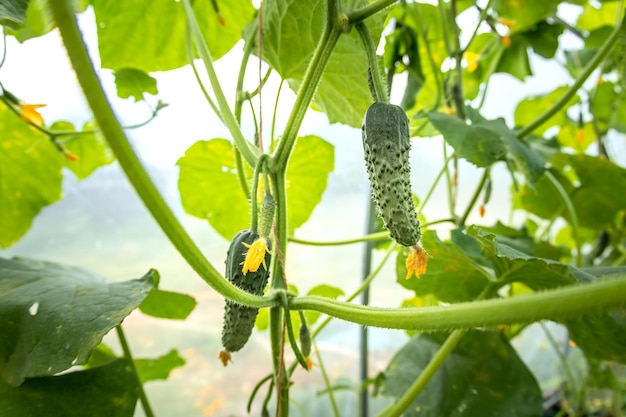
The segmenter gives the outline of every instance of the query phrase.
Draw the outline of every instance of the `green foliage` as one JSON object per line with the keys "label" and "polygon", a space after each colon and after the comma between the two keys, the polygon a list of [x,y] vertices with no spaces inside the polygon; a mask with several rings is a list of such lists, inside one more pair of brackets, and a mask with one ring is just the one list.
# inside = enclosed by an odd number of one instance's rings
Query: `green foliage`
{"label": "green foliage", "polygon": [[156,271],[151,270],[141,279],[116,283],[81,268],[64,266],[48,262],[23,259],[0,259],[0,331],[3,335],[0,344],[2,362],[0,367],[2,379],[10,385],[18,386],[28,377],[51,375],[66,370],[72,366],[86,363],[90,352],[111,329],[121,323],[124,318],[142,302],[152,287]]}
{"label": "green foliage", "polygon": [[5,415],[26,416],[75,417],[91,416],[96,417],[133,417],[138,395],[138,389],[136,377],[129,366],[127,361],[120,359],[100,367],[61,375],[27,379],[20,387],[11,387],[0,380],[0,409]]}
{"label": "green foliage", "polygon": [[[408,417],[427,415],[434,415],[443,417],[452,416],[496,415],[506,417],[535,417],[541,413],[543,399],[537,383],[515,351],[501,333],[492,331],[471,331],[466,334],[461,342],[448,358],[428,386],[413,402],[404,415]],[[444,334],[419,334],[410,340],[394,357],[386,370],[383,391],[386,396],[400,397],[420,374],[440,348],[445,338]]]}
{"label": "green foliage", "polygon": [[0,24],[4,26],[13,27],[17,27],[23,24],[29,0],[11,0],[13,1],[3,2],[0,6]]}
{"label": "green foliage", "polygon": [[[24,14],[20,14],[18,24],[13,25],[9,25],[9,31],[17,40],[21,42],[44,35],[56,27],[46,0],[12,0],[7,3],[12,3],[19,8],[24,4],[28,5]],[[73,0],[72,4],[76,13],[84,12],[88,5],[88,0]],[[4,6],[0,4],[0,9]]]}
{"label": "green foliage", "polygon": [[181,358],[176,350],[172,350],[166,354],[155,359],[139,359],[135,360],[135,364],[139,376],[142,383],[157,380],[166,380],[169,376],[172,370],[185,365],[185,360]]}
{"label": "green foliage", "polygon": [[144,100],[144,93],[148,93],[154,95],[158,94],[157,85],[157,80],[142,71],[131,68],[125,68],[115,71],[115,81],[118,97],[125,98],[133,97],[137,101]]}
{"label": "green foliage", "polygon": [[189,295],[153,288],[139,306],[139,310],[143,313],[154,317],[161,318],[181,320],[186,319],[196,306],[197,304],[195,299]]}

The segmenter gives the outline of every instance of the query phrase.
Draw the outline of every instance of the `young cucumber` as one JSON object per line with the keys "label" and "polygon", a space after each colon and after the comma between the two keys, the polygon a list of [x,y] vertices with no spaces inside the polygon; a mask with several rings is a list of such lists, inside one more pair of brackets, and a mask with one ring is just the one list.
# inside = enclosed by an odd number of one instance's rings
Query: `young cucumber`
{"label": "young cucumber", "polygon": [[[270,261],[271,242],[267,240],[268,251],[264,255],[264,264],[254,271],[250,270],[244,274],[242,266],[250,246],[260,238],[258,233],[247,229],[238,232],[231,242],[228,250],[226,262],[226,277],[229,281],[243,290],[256,295],[262,295],[269,278],[268,268]],[[258,308],[247,307],[226,299],[222,337],[222,344],[224,349],[219,355],[225,367],[230,359],[230,353],[238,351],[245,345],[251,335],[258,312]]]}
{"label": "young cucumber", "polygon": [[369,107],[364,118],[362,129],[362,134],[365,157],[373,197],[381,217],[392,238],[402,245],[412,247],[418,245],[421,236],[420,227],[412,197],[410,178],[409,153],[410,147],[408,120],[405,113],[400,107],[388,103],[376,102]]}

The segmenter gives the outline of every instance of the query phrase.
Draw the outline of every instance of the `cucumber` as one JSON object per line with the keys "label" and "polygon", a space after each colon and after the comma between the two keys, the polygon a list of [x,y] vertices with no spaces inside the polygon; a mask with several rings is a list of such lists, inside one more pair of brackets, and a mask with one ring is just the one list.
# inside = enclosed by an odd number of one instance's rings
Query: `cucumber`
{"label": "cucumber", "polygon": [[[262,295],[269,279],[269,269],[261,267],[254,271],[248,271],[244,274],[242,266],[250,246],[260,238],[258,233],[247,229],[237,233],[231,242],[227,253],[226,266],[226,278],[233,284],[245,291],[255,295]],[[230,353],[238,351],[244,347],[251,335],[258,312],[258,308],[244,306],[230,300],[226,300],[222,333],[222,345],[224,349],[219,356],[225,367],[231,358]],[[269,266],[270,254],[268,250],[264,256],[264,264]],[[271,251],[271,244],[268,238],[267,245]]]}
{"label": "cucumber", "polygon": [[385,226],[394,240],[404,246],[413,247],[419,244],[421,233],[419,222],[415,209],[411,191],[409,157],[410,145],[408,119],[401,107],[387,103],[375,102],[368,109],[364,118],[362,129],[362,136],[367,169],[371,186],[372,196]]}

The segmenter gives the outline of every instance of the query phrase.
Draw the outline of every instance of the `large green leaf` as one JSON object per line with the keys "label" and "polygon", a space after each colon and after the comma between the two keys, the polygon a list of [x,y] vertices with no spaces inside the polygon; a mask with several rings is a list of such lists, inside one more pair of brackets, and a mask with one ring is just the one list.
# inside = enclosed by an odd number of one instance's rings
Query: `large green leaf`
{"label": "large green leaf", "polygon": [[31,128],[7,108],[4,104],[0,102],[0,125],[2,129],[3,137],[0,143],[0,247],[7,247],[16,242],[30,228],[32,220],[40,211],[43,207],[61,199],[62,165],[62,157],[46,136]]}
{"label": "large green leaf", "polygon": [[556,13],[559,0],[548,0],[540,2],[532,0],[494,0],[492,7],[499,17],[513,22],[511,33],[525,30],[532,27],[539,22]]}
{"label": "large green leaf", "polygon": [[[279,0],[263,3],[263,57],[280,75],[284,79],[288,80],[291,88],[297,91],[323,30],[324,14],[324,0]],[[368,63],[366,53],[355,29],[348,34],[341,35],[314,98],[314,105],[327,115],[331,123],[339,122],[355,127],[360,127],[364,113],[372,100],[367,81],[367,73]],[[366,21],[375,43],[378,43],[384,22],[385,13],[379,13]],[[368,3],[364,0],[349,0],[342,2],[343,11],[348,11]]]}
{"label": "large green leaf", "polygon": [[581,348],[588,356],[604,360],[626,363],[626,310],[621,310],[608,313],[598,314],[588,314],[575,319],[571,319],[564,322],[567,326],[571,336],[577,346]]}
{"label": "large green leaf", "polygon": [[510,74],[519,80],[523,82],[525,78],[532,75],[528,54],[528,45],[525,39],[516,36],[512,36],[510,46],[504,49],[501,55],[496,68],[496,72],[505,73]]}
{"label": "large green leaf", "polygon": [[618,2],[605,1],[607,2],[596,3],[586,2],[584,6],[584,12],[578,17],[577,26],[578,27],[586,31],[590,32],[603,26],[611,26],[615,24],[617,18],[623,16],[623,10],[620,10],[621,4]]}
{"label": "large green leaf", "polygon": [[29,0],[11,0],[0,3],[0,23],[1,25],[15,28],[20,26],[24,23],[26,11],[28,6]]}
{"label": "large green leaf", "polygon": [[[182,3],[171,0],[131,0],[120,2],[113,2],[106,0],[93,0],[93,4],[98,30],[98,42],[102,67],[117,70],[125,68],[133,68],[147,72],[169,70],[181,67],[188,63],[186,52],[186,19]],[[225,24],[221,27],[219,19],[212,7],[210,1],[194,1],[195,15],[214,59],[219,58],[231,49],[240,38],[243,27],[253,18],[254,10],[250,0],[219,1],[220,12]]]}
{"label": "large green leaf", "polygon": [[231,142],[225,139],[215,139],[207,141],[199,141],[193,144],[177,162],[180,168],[180,173],[178,186],[184,208],[186,212],[196,217],[208,220],[211,225],[220,235],[229,241],[240,230],[248,227],[250,223],[250,208],[248,198],[242,190],[238,181],[233,150]]}
{"label": "large green leaf", "polygon": [[135,364],[139,376],[142,383],[157,380],[166,380],[174,369],[185,365],[185,360],[180,356],[176,350],[172,350],[166,354],[155,359],[136,359]]}
{"label": "large green leaf", "polygon": [[195,299],[189,295],[153,288],[147,296],[139,306],[139,310],[143,313],[151,316],[160,318],[184,320],[193,310],[197,304]]}
{"label": "large green leaf", "polygon": [[329,174],[334,170],[334,146],[319,137],[310,135],[298,138],[295,148],[289,162],[286,176],[287,182],[289,228],[292,232],[306,222],[321,199],[322,195],[326,188]]}
{"label": "large green leaf", "polygon": [[3,416],[89,417],[133,417],[139,393],[135,375],[127,362],[120,359],[100,367],[61,375],[28,379],[20,387],[11,387],[0,380],[0,410]]}
{"label": "large green leaf", "polygon": [[537,23],[534,27],[522,33],[519,33],[517,36],[521,37],[527,42],[529,46],[533,48],[534,52],[543,57],[548,59],[553,58],[559,45],[559,37],[563,32],[563,25],[548,23],[545,20]]}
{"label": "large green leaf", "polygon": [[531,182],[539,178],[543,172],[544,166],[543,158],[535,151],[519,139],[506,125],[503,119],[489,120],[484,119],[473,110],[468,110],[468,114],[472,120],[472,125],[468,124],[456,117],[443,113],[430,112],[427,119],[441,132],[445,139],[455,150],[459,156],[466,159],[479,167],[485,167],[493,165],[497,161],[506,160],[512,163],[527,176]]}
{"label": "large green leaf", "polygon": [[[551,172],[568,195],[573,204],[580,226],[595,229],[601,229],[609,227],[614,223],[617,214],[626,209],[626,195],[620,191],[626,189],[626,170],[605,159],[582,154],[578,155],[557,154],[549,161],[555,166]],[[563,199],[548,179],[543,177],[532,186],[522,186],[514,198],[516,206],[533,213],[545,219],[551,219],[556,216],[560,216],[571,222],[571,217],[569,211],[565,209]],[[571,178],[566,177],[559,172],[568,172]]]}
{"label": "large green leaf", "polygon": [[[469,331],[433,377],[431,381],[402,415],[409,417],[435,416],[444,417],[496,416],[501,417],[536,417],[542,413],[542,395],[536,381],[504,336],[496,332]],[[441,347],[445,334],[419,334],[411,339],[394,357],[385,372],[384,394],[398,398],[412,385]]]}
{"label": "large green leaf", "polygon": [[432,294],[438,299],[445,302],[458,302],[474,300],[478,296],[489,281],[489,276],[482,267],[469,258],[463,251],[453,244],[440,241],[434,231],[426,231],[422,236],[422,242],[429,255],[428,260],[428,267],[426,273],[417,278],[406,279],[407,271],[405,266],[407,251],[399,252],[396,263],[397,282],[405,288],[415,291],[416,295],[421,296]]}
{"label": "large green leaf", "polygon": [[[516,126],[524,126],[535,120],[541,114],[550,108],[565,92],[569,87],[563,86],[557,88],[545,95],[528,98],[520,101],[515,110],[514,117]],[[577,102],[577,98],[573,97],[562,109],[536,129],[535,128],[534,133],[540,135],[544,133],[550,128],[556,126],[561,126],[567,122],[567,116],[566,112],[569,107]]]}
{"label": "large green leaf", "polygon": [[[199,141],[190,147],[178,162],[180,167],[179,188],[183,206],[188,213],[200,218],[207,219],[214,229],[225,238],[229,240],[240,230],[250,225],[250,210],[247,197],[242,190],[238,181],[231,142],[224,139],[214,139],[209,141]],[[329,174],[334,168],[334,150],[332,145],[317,136],[306,136],[298,139],[290,161],[286,176],[287,182],[289,226],[291,232],[306,222],[319,202],[327,184]],[[251,173],[247,170],[248,183]]]}
{"label": "large green leaf", "polygon": [[[44,35],[54,29],[56,25],[51,12],[49,8],[47,0],[31,0],[23,2],[28,4],[24,19],[19,26],[14,26],[15,30],[9,30],[8,33],[13,35],[19,42],[23,42],[29,39]],[[89,0],[73,0],[72,4],[76,13],[83,12],[88,5]],[[23,3],[19,0],[13,0],[12,3]],[[3,7],[0,4],[0,9]]]}
{"label": "large green leaf", "polygon": [[[95,121],[89,121],[84,124],[81,132],[78,132],[74,135],[65,135],[57,139],[70,153],[76,157],[72,159],[64,158],[64,166],[73,172],[79,180],[85,179],[93,173],[96,169],[113,162],[116,158],[101,133]],[[70,122],[55,122],[50,128],[50,130],[74,131],[74,127]]]}
{"label": "large green leaf", "polygon": [[154,278],[159,275],[152,269],[143,278],[124,282],[112,282],[87,270],[47,262],[23,259],[8,260],[0,258],[0,360],[0,374],[3,380],[13,386],[19,386],[26,377],[50,375],[66,370],[72,366],[86,363],[91,350],[99,344],[103,336],[122,321],[146,296],[152,287]]}

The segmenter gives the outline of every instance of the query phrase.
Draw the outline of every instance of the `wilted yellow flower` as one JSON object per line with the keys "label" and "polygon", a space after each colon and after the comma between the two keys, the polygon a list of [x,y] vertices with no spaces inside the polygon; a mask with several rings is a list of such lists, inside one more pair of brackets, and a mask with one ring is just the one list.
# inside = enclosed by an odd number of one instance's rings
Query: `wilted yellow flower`
{"label": "wilted yellow flower", "polygon": [[43,116],[39,113],[37,109],[46,106],[45,104],[20,104],[21,116],[24,121],[40,126],[43,124]]}
{"label": "wilted yellow flower", "polygon": [[501,41],[507,48],[510,47],[511,43],[511,38],[508,36],[500,36],[500,39]]}
{"label": "wilted yellow flower", "polygon": [[260,237],[251,244],[242,243],[248,248],[243,265],[242,271],[245,276],[248,271],[256,272],[259,268],[262,263],[266,270],[267,266],[265,262],[265,257],[266,253],[271,253],[268,248],[267,238]]}
{"label": "wilted yellow flower", "polygon": [[474,72],[478,67],[479,59],[480,61],[480,56],[474,52],[468,51],[463,54],[463,58],[464,57],[467,64],[467,71],[470,73]]}
{"label": "wilted yellow flower", "polygon": [[500,18],[496,21],[499,23],[509,28],[511,28],[515,25],[516,21],[508,19],[502,18]]}
{"label": "wilted yellow flower", "polygon": [[414,273],[418,279],[422,274],[426,272],[427,264],[427,252],[423,249],[419,243],[412,247],[410,252],[406,260],[407,275],[405,279],[409,279]]}

